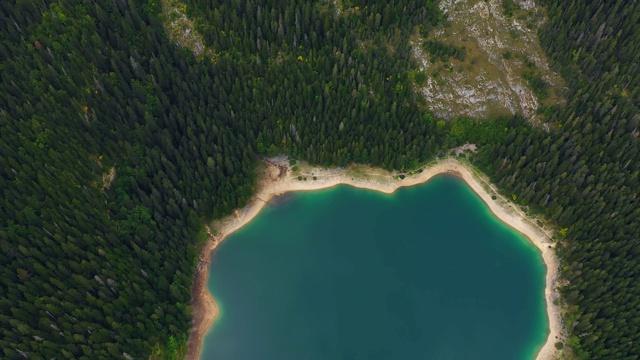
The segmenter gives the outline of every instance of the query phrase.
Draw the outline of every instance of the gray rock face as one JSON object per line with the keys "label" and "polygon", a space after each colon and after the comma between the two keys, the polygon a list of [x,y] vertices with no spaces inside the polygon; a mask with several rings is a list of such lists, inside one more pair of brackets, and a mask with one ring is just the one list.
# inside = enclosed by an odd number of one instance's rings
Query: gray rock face
{"label": "gray rock face", "polygon": [[478,118],[502,114],[521,114],[533,121],[536,119],[536,112],[540,105],[537,97],[523,77],[524,71],[536,71],[549,86],[550,95],[545,101],[546,106],[561,101],[554,90],[563,84],[562,78],[551,70],[536,35],[537,27],[545,21],[542,12],[536,8],[533,0],[514,1],[518,7],[512,16],[506,16],[500,0],[442,0],[439,7],[448,16],[448,23],[432,31],[428,39],[466,48],[466,59],[462,61],[451,58],[444,62],[432,59],[421,46],[426,39],[418,38],[412,40],[414,55],[427,78],[420,88],[432,113],[440,118],[452,118],[458,116]]}

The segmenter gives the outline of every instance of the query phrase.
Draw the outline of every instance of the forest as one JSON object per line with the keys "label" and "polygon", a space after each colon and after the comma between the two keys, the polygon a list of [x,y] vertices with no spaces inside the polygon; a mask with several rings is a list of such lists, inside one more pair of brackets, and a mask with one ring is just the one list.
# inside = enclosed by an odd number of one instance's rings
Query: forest
{"label": "forest", "polygon": [[[549,18],[539,37],[553,65],[568,82],[567,105],[544,110],[548,127],[531,126],[520,116],[496,119],[457,119],[443,123],[430,114],[414,91],[415,69],[408,38],[415,30],[426,31],[447,21],[433,0],[351,1],[186,0],[186,9],[213,55],[198,57],[171,42],[163,26],[159,1],[13,0],[0,2],[0,272],[0,357],[10,359],[183,358],[191,319],[191,286],[198,253],[206,237],[202,225],[248,203],[257,180],[254,171],[260,158],[282,153],[323,166],[344,166],[356,161],[398,171],[414,168],[446,149],[471,140],[482,146],[473,160],[505,193],[512,194],[559,229],[565,320],[571,351],[579,359],[638,359],[640,352],[640,234],[638,126],[640,119],[640,3],[631,1],[570,2],[541,0]],[[459,51],[433,45],[434,56],[456,55]]]}

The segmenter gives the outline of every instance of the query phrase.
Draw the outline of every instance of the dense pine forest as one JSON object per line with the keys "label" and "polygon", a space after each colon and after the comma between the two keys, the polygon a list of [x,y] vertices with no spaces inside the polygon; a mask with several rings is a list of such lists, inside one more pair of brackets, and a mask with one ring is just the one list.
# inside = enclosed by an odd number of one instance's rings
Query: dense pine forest
{"label": "dense pine forest", "polygon": [[10,359],[180,358],[183,354],[191,319],[190,288],[198,252],[204,238],[202,224],[247,203],[255,186],[254,170],[260,157],[283,153],[318,164],[340,167],[356,161],[396,170],[409,169],[434,157],[440,150],[471,139],[483,146],[474,161],[504,190],[551,221],[560,230],[563,288],[569,344],[577,357],[585,359],[637,359],[640,353],[640,232],[638,126],[640,119],[640,3],[631,1],[566,3],[556,0],[543,0],[549,19],[539,36],[554,65],[570,84],[567,106],[546,111],[550,131],[529,127],[520,116],[500,119],[487,126],[457,120],[442,126],[421,105],[420,97],[413,92],[415,77],[408,36],[418,27],[424,32],[444,21],[435,1],[351,1],[187,0],[186,8],[213,55],[199,58],[168,40],[159,1],[13,0],[0,2],[0,267],[0,357]]}

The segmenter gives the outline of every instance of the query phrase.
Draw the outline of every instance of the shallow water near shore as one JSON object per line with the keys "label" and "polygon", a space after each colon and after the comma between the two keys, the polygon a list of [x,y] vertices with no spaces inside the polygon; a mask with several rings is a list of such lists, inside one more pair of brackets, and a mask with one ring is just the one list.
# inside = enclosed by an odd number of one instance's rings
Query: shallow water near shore
{"label": "shallow water near shore", "polygon": [[307,193],[296,193],[274,206],[267,206],[258,217],[232,235],[213,253],[208,286],[219,305],[220,315],[205,337],[200,360],[307,359],[532,359],[546,339],[548,325],[544,297],[545,268],[538,251],[519,234],[495,218],[484,204],[462,180],[441,174],[423,185],[401,189],[391,195],[343,186]]}

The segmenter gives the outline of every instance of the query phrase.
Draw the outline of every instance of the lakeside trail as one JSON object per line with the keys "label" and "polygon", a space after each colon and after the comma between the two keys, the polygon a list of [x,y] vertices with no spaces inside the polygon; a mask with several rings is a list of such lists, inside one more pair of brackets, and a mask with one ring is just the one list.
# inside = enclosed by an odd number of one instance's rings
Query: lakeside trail
{"label": "lakeside trail", "polygon": [[233,215],[214,222],[215,235],[206,225],[210,237],[200,254],[192,291],[193,301],[193,324],[187,345],[187,360],[195,360],[199,359],[203,338],[217,317],[219,310],[207,287],[211,254],[228,236],[252,220],[270,200],[279,195],[294,191],[309,191],[323,189],[343,184],[390,194],[399,188],[425,183],[434,176],[441,174],[451,174],[463,179],[488,206],[493,214],[502,221],[522,234],[539,249],[547,269],[545,294],[549,331],[547,340],[538,353],[536,360],[547,360],[556,359],[560,353],[555,349],[555,342],[564,341],[560,310],[554,302],[558,297],[556,287],[558,264],[554,249],[555,245],[551,240],[552,231],[538,226],[533,218],[526,215],[519,207],[500,195],[486,177],[462,162],[453,158],[442,159],[423,167],[421,173],[405,174],[405,179],[400,179],[397,173],[388,172],[382,169],[361,165],[353,165],[347,168],[331,168],[313,167],[303,163],[297,163],[297,171],[293,171],[286,158],[280,157],[264,161],[267,165],[258,183],[256,192],[248,205],[235,211]]}

